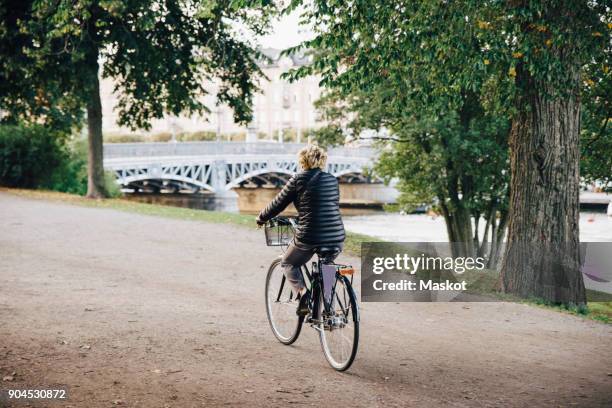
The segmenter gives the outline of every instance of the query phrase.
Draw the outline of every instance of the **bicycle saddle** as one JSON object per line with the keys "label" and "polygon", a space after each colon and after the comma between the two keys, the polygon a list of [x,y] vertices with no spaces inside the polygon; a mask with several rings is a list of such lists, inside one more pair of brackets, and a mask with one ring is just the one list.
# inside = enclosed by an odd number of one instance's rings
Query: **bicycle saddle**
{"label": "bicycle saddle", "polygon": [[317,247],[315,251],[321,258],[334,257],[341,253],[341,248],[337,246],[320,246],[322,247]]}

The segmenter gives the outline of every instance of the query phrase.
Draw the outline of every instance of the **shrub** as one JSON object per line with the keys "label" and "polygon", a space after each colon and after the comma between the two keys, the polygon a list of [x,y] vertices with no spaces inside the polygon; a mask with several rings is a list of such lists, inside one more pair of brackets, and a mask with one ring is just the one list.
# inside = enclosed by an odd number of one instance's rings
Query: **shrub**
{"label": "shrub", "polygon": [[[0,125],[0,185],[11,187],[32,188],[40,188],[76,194],[85,195],[87,191],[87,139],[79,139],[69,141],[63,133],[51,130],[40,125]],[[107,191],[111,197],[116,197],[122,194],[111,173],[107,172],[105,178]]]}
{"label": "shrub", "polygon": [[[298,129],[294,128],[284,128],[283,131],[283,142],[298,142]],[[305,129],[301,129],[300,134],[300,142],[303,143],[307,142],[309,136],[314,135],[314,130],[309,128]],[[272,136],[272,140],[278,140],[279,130],[274,130]],[[264,139],[261,136],[260,139]]]}
{"label": "shrub", "polygon": [[246,132],[235,132],[237,133],[233,133],[227,134],[222,136],[222,140],[231,141],[239,141],[244,142],[246,139]]}
{"label": "shrub", "polygon": [[52,174],[49,181],[40,187],[58,191],[82,195],[85,195],[87,191],[88,176],[87,171],[87,139],[74,140],[68,147],[66,159],[58,166]]}
{"label": "shrub", "polygon": [[117,198],[123,196],[120,185],[116,183],[116,178],[114,173],[110,171],[105,171],[105,185],[109,198]]}
{"label": "shrub", "polygon": [[[88,182],[87,159],[88,161],[87,143],[86,139],[80,138],[70,142],[66,149],[68,153],[65,160],[55,170],[51,176],[49,182],[40,186],[52,190],[82,195],[86,195]],[[105,184],[109,197],[118,197],[122,195],[120,187],[116,182],[114,174],[109,171],[105,171]]]}
{"label": "shrub", "polygon": [[1,125],[0,130],[0,184],[11,187],[18,187],[33,188],[42,186],[48,183],[54,172],[67,159],[68,153],[64,147],[64,139],[61,133],[52,131],[40,125]]}
{"label": "shrub", "polygon": [[178,141],[215,141],[217,137],[216,132],[210,131],[198,131],[191,133],[184,133],[178,136]]}
{"label": "shrub", "polygon": [[143,135],[137,134],[111,134],[107,135],[104,135],[104,143],[139,143],[147,141]]}
{"label": "shrub", "polygon": [[147,141],[158,142],[167,142],[171,140],[172,138],[172,134],[168,132],[161,132],[149,136]]}

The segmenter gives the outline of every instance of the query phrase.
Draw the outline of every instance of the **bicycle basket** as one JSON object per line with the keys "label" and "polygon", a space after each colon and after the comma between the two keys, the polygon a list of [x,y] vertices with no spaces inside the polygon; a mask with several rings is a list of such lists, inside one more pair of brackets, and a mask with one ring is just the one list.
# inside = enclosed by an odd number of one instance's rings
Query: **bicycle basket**
{"label": "bicycle basket", "polygon": [[289,245],[294,235],[294,231],[292,225],[288,222],[273,221],[266,224],[265,229],[266,242],[267,246],[284,246]]}

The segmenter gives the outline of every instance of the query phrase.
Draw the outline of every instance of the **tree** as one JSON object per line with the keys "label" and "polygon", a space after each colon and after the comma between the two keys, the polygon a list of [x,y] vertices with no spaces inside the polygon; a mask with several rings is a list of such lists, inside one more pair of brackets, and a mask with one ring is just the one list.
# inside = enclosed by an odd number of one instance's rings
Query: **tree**
{"label": "tree", "polygon": [[347,97],[342,95],[338,92],[331,92],[324,94],[313,103],[321,121],[323,121],[326,125],[313,130],[310,135],[315,142],[319,145],[326,148],[343,144],[346,139],[346,133],[347,129],[344,125],[347,120],[347,113],[352,107],[346,102]]}
{"label": "tree", "polygon": [[[394,84],[384,84],[364,95],[356,91],[347,96],[337,91],[329,93],[318,105],[333,121],[328,127],[331,133],[343,126],[338,132],[359,137],[364,130],[387,130],[392,136],[363,136],[367,139],[374,137],[382,151],[375,168],[377,174],[388,179],[399,178],[400,203],[411,208],[433,202],[444,218],[449,241],[455,243],[452,248],[455,256],[481,256],[487,258],[489,267],[495,267],[499,256],[500,244],[504,236],[507,219],[508,174],[507,151],[508,119],[489,107],[489,113],[483,104],[491,96],[488,89],[479,97],[465,97],[454,112],[452,106],[448,106],[444,115],[435,112],[436,105],[422,106],[417,110],[411,106],[421,101],[411,101],[396,93]],[[479,230],[480,221],[485,222],[482,234]],[[344,136],[335,143],[337,144],[344,140]]]}
{"label": "tree", "polygon": [[585,88],[582,97],[581,159],[581,177],[587,182],[597,182],[604,186],[609,186],[612,181],[612,127],[609,123],[612,119],[612,106],[610,100],[612,93],[612,73],[610,69],[610,54],[608,53],[599,61],[595,61],[587,66],[583,80]]}
{"label": "tree", "polygon": [[[464,30],[464,14],[450,6],[450,11],[432,7],[433,3],[409,4],[399,13],[387,4],[370,6],[364,2],[353,7],[347,20],[334,20],[339,24],[306,46],[313,48],[315,63],[295,72],[295,76],[305,75],[317,70],[323,73],[323,82],[334,90],[322,102],[330,134],[342,134],[341,123],[349,118],[347,126],[355,136],[365,129],[388,129],[393,136],[390,140],[391,149],[384,150],[377,168],[379,174],[400,179],[401,200],[421,204],[433,200],[445,219],[449,241],[456,243],[454,249],[457,256],[487,255],[491,266],[496,264],[507,221],[507,143],[508,125],[507,112],[500,108],[500,94],[506,92],[504,86],[495,84],[481,53],[482,44],[473,30]],[[464,66],[483,67],[470,76],[463,74]],[[405,30],[405,36],[389,36],[384,33]],[[453,41],[470,45],[459,49],[453,46]],[[435,20],[437,24],[423,23],[418,17]],[[485,232],[480,236],[479,225],[484,218]],[[343,66],[337,73],[332,73],[334,66]],[[404,19],[404,14],[417,20]],[[429,47],[422,47],[424,41]]]}
{"label": "tree", "polygon": [[[580,271],[579,222],[580,104],[581,82],[584,66],[592,61],[605,48],[601,39],[609,30],[605,5],[584,1],[557,0],[541,2],[520,1],[507,3],[498,11],[493,9],[483,16],[484,35],[493,42],[493,31],[509,30],[513,38],[507,37],[493,47],[499,53],[509,46],[515,61],[510,64],[509,72],[515,79],[514,115],[510,137],[511,190],[508,241],[501,273],[501,284],[504,291],[527,297],[539,297],[551,302],[581,305],[587,304],[583,279]],[[498,54],[496,58],[502,67],[504,59]]]}
{"label": "tree", "polygon": [[[461,97],[477,92],[493,77],[501,105],[511,114],[510,149],[511,185],[508,243],[501,272],[501,286],[504,291],[528,297],[539,297],[552,302],[585,304],[585,291],[579,267],[578,202],[579,172],[580,78],[583,66],[604,50],[609,37],[609,11],[604,3],[573,0],[482,2],[470,0],[452,2],[440,1],[376,1],[357,0],[350,2],[316,0],[307,6],[303,18],[315,28],[317,36],[300,47],[313,49],[313,64],[296,71],[294,77],[318,72],[322,77],[322,84],[349,92],[356,88],[366,93],[382,83],[390,83],[397,95],[421,102],[421,106],[440,106],[432,111],[439,116],[445,114],[444,106],[454,105],[457,112]],[[420,105],[412,105],[407,114],[418,114]]]}
{"label": "tree", "polygon": [[33,121],[45,124],[62,137],[67,135],[72,127],[82,119],[82,112],[75,98],[57,88],[61,81],[47,82],[43,70],[36,67],[36,60],[31,52],[34,37],[21,27],[33,18],[32,1],[18,1],[8,0],[0,3],[0,122],[12,125],[17,125],[21,122]]}
{"label": "tree", "polygon": [[[104,197],[106,193],[104,186],[102,136],[102,116],[99,77],[115,79],[114,92],[119,95],[119,124],[134,128],[148,128],[150,120],[168,114],[201,114],[208,111],[201,98],[208,92],[204,87],[207,81],[218,80],[220,87],[217,95],[219,103],[226,103],[234,109],[235,120],[247,123],[251,117],[251,99],[256,87],[255,77],[261,73],[257,65],[258,54],[249,43],[239,38],[234,23],[240,23],[257,33],[263,33],[274,8],[269,0],[216,1],[78,0],[7,1],[1,11],[3,15],[2,45],[7,40],[19,39],[20,48],[2,47],[2,52],[10,57],[0,74],[14,83],[0,89],[0,107],[12,116],[27,116],[46,121],[46,111],[58,110],[73,118],[85,109],[89,142],[88,153],[88,197]],[[41,105],[54,107],[41,112]]]}

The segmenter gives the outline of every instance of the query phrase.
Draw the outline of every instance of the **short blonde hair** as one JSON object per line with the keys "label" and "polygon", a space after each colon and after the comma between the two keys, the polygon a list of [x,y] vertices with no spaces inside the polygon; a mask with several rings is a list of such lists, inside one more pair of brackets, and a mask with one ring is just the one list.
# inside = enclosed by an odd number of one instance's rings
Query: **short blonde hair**
{"label": "short blonde hair", "polygon": [[303,170],[308,170],[316,168],[324,169],[327,161],[327,154],[324,149],[316,145],[310,144],[305,147],[299,151],[298,156],[298,162],[300,166]]}

